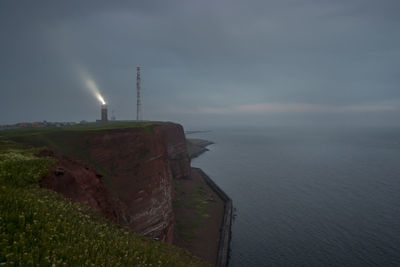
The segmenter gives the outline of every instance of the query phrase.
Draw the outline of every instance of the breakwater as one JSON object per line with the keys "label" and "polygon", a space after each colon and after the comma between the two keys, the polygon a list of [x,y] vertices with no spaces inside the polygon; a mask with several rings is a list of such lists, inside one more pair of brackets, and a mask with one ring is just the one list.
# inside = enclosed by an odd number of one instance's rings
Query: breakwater
{"label": "breakwater", "polygon": [[201,175],[209,187],[223,200],[224,204],[224,214],[223,219],[220,230],[220,238],[219,242],[217,262],[217,266],[221,267],[222,266],[228,266],[230,246],[231,235],[232,215],[232,200],[212,179],[199,168],[195,168]]}

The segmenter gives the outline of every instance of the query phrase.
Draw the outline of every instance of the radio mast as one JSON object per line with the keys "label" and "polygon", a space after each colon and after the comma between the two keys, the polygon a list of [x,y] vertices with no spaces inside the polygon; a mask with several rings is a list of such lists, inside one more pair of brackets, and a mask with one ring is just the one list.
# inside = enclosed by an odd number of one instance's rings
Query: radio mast
{"label": "radio mast", "polygon": [[136,120],[138,121],[142,120],[141,107],[141,89],[140,84],[141,80],[140,75],[140,65],[137,65],[137,79],[136,83],[137,91],[137,105],[136,116]]}

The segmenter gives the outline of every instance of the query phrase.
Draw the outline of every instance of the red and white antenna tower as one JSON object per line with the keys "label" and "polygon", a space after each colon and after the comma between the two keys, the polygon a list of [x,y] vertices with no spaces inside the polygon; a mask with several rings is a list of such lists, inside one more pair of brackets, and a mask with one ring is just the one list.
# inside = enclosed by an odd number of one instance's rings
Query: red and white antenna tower
{"label": "red and white antenna tower", "polygon": [[137,65],[137,79],[136,83],[137,91],[137,105],[136,116],[136,120],[142,120],[141,107],[141,89],[140,84],[141,80],[140,75],[140,65]]}

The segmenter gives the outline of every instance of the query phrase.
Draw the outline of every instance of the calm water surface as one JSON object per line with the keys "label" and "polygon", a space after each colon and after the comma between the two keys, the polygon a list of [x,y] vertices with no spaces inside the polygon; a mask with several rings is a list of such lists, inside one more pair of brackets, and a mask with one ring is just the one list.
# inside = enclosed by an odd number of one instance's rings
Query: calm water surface
{"label": "calm water surface", "polygon": [[187,136],[207,139],[215,142],[207,153],[194,160],[192,164],[203,169],[233,200],[237,215],[233,225],[230,266],[400,266],[400,129],[388,128],[333,129],[271,128],[261,129],[215,129],[209,133],[194,134]]}

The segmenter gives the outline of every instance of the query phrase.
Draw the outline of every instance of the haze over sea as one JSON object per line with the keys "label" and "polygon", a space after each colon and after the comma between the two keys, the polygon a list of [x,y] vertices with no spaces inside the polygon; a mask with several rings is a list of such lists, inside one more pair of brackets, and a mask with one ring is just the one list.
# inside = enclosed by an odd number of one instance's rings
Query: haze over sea
{"label": "haze over sea", "polygon": [[212,132],[192,134],[188,136],[215,141],[214,145],[209,146],[209,151],[193,161],[192,165],[202,168],[233,200],[237,216],[233,223],[230,266],[400,266],[400,128],[347,128],[343,129],[323,128],[318,129],[282,127],[268,127],[266,128],[215,128]]}

